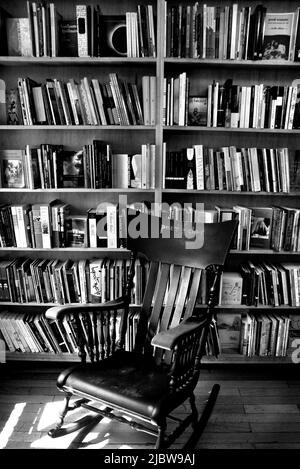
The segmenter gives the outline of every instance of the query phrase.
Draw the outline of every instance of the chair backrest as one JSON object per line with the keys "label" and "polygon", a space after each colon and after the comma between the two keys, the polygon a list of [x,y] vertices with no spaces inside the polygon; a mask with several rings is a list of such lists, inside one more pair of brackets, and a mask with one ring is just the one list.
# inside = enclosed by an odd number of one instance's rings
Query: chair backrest
{"label": "chair backrest", "polygon": [[[131,335],[129,342],[137,352],[143,351],[153,355],[152,338],[156,333],[176,326],[184,319],[189,318],[193,313],[201,279],[206,272],[207,266],[223,266],[237,225],[237,221],[204,225],[204,243],[199,249],[187,249],[186,240],[174,238],[145,239],[141,238],[133,239],[128,239],[128,247],[132,252],[132,260],[127,283],[127,297],[129,298],[134,269],[134,259],[139,253],[145,256],[149,261],[149,267],[143,301],[141,306],[135,339],[132,337],[135,327],[126,333]],[[110,355],[119,345],[123,345],[125,334],[129,321],[126,310],[120,325],[118,319],[118,311],[108,309],[100,315],[95,312],[75,314],[72,320],[79,336],[83,337],[80,342],[81,346],[80,356],[85,360],[84,346],[86,347],[92,361],[98,361]],[[166,357],[156,349],[154,353],[157,361]]]}
{"label": "chair backrest", "polygon": [[[201,225],[204,232],[203,245],[197,249],[188,249],[187,240],[183,238],[155,239],[146,239],[138,238],[128,242],[130,249],[143,254],[151,261],[148,274],[148,279],[141,308],[140,317],[134,349],[152,354],[151,340],[156,333],[174,327],[193,314],[195,305],[202,276],[206,275],[205,269],[210,266],[223,266],[237,225],[236,221]],[[162,358],[162,353],[156,351],[156,359]]]}

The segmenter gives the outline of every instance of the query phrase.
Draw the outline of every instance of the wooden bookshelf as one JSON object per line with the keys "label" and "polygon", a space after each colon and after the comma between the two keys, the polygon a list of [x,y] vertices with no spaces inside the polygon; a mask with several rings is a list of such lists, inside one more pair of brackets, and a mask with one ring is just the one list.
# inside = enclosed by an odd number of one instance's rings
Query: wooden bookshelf
{"label": "wooden bookshelf", "polygon": [[[31,76],[36,80],[42,81],[49,77],[55,77],[65,80],[71,76],[77,79],[97,77],[103,81],[110,71],[140,84],[142,74],[156,76],[157,101],[155,125],[15,125],[0,124],[0,142],[3,148],[24,148],[26,144],[39,145],[43,143],[70,145],[75,148],[90,143],[95,139],[101,139],[113,145],[116,153],[136,153],[142,143],[156,144],[156,180],[155,189],[90,189],[86,188],[40,189],[0,188],[0,203],[45,203],[58,197],[78,210],[87,210],[103,200],[116,202],[119,194],[127,194],[130,201],[169,202],[183,201],[204,202],[207,209],[212,209],[216,205],[231,206],[241,204],[251,206],[287,205],[295,208],[299,207],[299,192],[292,189],[287,193],[211,190],[163,189],[163,142],[170,149],[178,149],[201,143],[206,146],[267,146],[271,148],[286,146],[293,149],[300,149],[300,129],[238,128],[163,125],[164,79],[186,71],[190,78],[190,95],[202,95],[213,79],[223,83],[230,77],[236,83],[272,83],[286,86],[296,79],[300,68],[300,62],[267,60],[207,59],[164,57],[165,25],[164,0],[149,0],[155,10],[157,57],[26,57],[0,56],[1,77],[6,81],[9,88],[15,86],[17,78]],[[76,248],[53,248],[49,249],[9,248],[0,248],[0,258],[14,257],[91,259],[104,256],[121,257],[128,256],[126,249]],[[238,264],[239,258],[266,256],[272,261],[298,261],[300,252],[276,252],[270,249],[255,249],[248,251],[230,250],[227,269]],[[217,362],[222,364],[237,363],[290,363],[290,357],[247,357],[229,354],[221,356]],[[297,314],[299,307],[283,306],[275,308],[268,306],[238,306],[217,306],[216,311],[235,312],[258,311]],[[57,360],[72,361],[77,359],[71,354],[35,354],[7,353],[8,360]],[[135,10],[138,0],[129,0],[122,2],[104,0],[101,4],[104,13],[114,15]],[[13,2],[2,0],[3,7],[15,17],[27,17],[26,2]],[[295,0],[286,3],[273,0],[267,0],[266,4],[271,11],[294,11],[299,6]],[[0,305],[0,310],[27,308],[44,309],[52,305],[39,303],[21,304],[2,301]],[[53,0],[64,18],[69,18],[75,3],[70,0]],[[204,362],[211,363],[216,361],[208,357]],[[222,2],[212,0],[211,4],[216,6]],[[181,3],[171,0],[167,4],[174,5]],[[243,7],[249,3],[242,2]]]}

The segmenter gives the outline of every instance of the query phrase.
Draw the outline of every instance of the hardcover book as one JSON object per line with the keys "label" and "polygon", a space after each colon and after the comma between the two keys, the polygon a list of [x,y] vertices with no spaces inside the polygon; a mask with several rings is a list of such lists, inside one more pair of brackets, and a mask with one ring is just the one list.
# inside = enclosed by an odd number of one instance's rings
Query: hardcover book
{"label": "hardcover book", "polygon": [[61,56],[68,57],[78,57],[77,25],[77,20],[62,20],[59,25],[60,39],[60,47],[59,51]]}
{"label": "hardcover book", "polygon": [[32,45],[29,26],[29,18],[7,18],[6,21],[7,41],[8,47],[8,56],[32,56]]}
{"label": "hardcover book", "polygon": [[190,96],[188,102],[188,125],[202,126],[206,126],[207,124],[207,106],[208,101],[207,97]]}
{"label": "hardcover book", "polygon": [[226,353],[239,351],[240,344],[241,324],[241,314],[231,313],[218,313],[217,320],[217,325],[219,336],[220,341],[221,351]]}
{"label": "hardcover book", "polygon": [[67,188],[75,188],[84,187],[84,176],[83,153],[83,149],[77,151],[75,150],[65,150],[65,149],[60,152],[59,159],[59,163],[60,167],[58,172],[59,176],[59,187]]}
{"label": "hardcover book", "polygon": [[273,209],[269,207],[252,207],[251,225],[250,244],[250,248],[259,248],[270,249],[270,241],[271,237]]}
{"label": "hardcover book", "polygon": [[0,152],[1,174],[2,187],[7,188],[25,188],[25,177],[24,154],[24,150],[1,150]]}
{"label": "hardcover book", "polygon": [[220,286],[220,297],[219,301],[221,305],[232,305],[241,304],[242,294],[243,279],[241,275],[237,272],[223,272],[222,274]]}
{"label": "hardcover book", "polygon": [[79,214],[73,214],[67,216],[65,221],[66,235],[66,241],[68,247],[87,247],[87,216]]}

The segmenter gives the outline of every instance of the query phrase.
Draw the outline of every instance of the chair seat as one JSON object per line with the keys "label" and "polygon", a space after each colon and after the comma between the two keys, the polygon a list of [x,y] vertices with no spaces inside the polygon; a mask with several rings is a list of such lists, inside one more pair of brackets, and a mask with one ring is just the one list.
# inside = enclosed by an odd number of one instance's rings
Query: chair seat
{"label": "chair seat", "polygon": [[126,409],[147,419],[157,422],[161,413],[171,408],[177,399],[169,394],[168,379],[167,373],[162,368],[155,365],[154,361],[142,355],[137,355],[131,352],[121,352],[100,362],[77,366],[65,371],[59,376],[57,384],[60,388],[65,387],[91,397],[105,403],[113,407]]}

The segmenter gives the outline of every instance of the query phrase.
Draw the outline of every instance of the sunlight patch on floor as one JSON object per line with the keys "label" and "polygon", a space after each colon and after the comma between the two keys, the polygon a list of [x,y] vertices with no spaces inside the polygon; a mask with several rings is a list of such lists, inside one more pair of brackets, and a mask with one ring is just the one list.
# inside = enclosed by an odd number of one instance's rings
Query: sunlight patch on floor
{"label": "sunlight patch on floor", "polygon": [[36,440],[31,444],[31,448],[40,449],[65,449],[69,448],[73,441],[77,436],[79,432],[80,431],[76,431],[58,438],[51,438],[50,436],[46,435]]}
{"label": "sunlight patch on floor", "polygon": [[17,403],[19,404],[15,404],[14,408],[9,417],[5,425],[0,434],[0,449],[4,449],[8,442],[8,441],[14,430],[14,428],[18,422],[21,415],[26,405],[26,403]]}
{"label": "sunlight patch on floor", "polygon": [[59,413],[62,409],[63,403],[62,401],[57,401],[53,402],[50,402],[46,403],[43,410],[38,423],[37,428],[38,431],[42,431],[46,428],[50,426],[55,424],[57,421]]}

